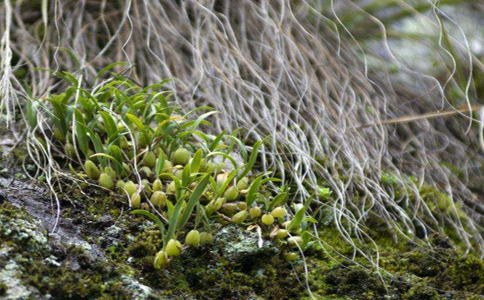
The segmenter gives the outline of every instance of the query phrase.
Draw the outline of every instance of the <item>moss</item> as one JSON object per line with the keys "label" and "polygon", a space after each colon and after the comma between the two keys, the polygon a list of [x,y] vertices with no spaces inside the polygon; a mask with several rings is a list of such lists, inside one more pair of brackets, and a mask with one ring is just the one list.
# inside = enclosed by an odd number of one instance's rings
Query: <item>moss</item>
{"label": "moss", "polygon": [[[484,262],[476,257],[471,256],[467,257],[462,257],[455,259],[454,264],[443,273],[446,275],[451,283],[454,289],[468,292],[479,295],[484,295]],[[447,283],[442,283],[443,285]]]}
{"label": "moss", "polygon": [[431,288],[427,286],[423,283],[419,283],[414,286],[410,289],[405,297],[405,299],[422,300],[435,300],[440,299],[440,298],[436,290]]}
{"label": "moss", "polygon": [[[334,229],[326,228],[320,232],[320,236],[327,237],[325,241],[329,244],[325,249],[315,249],[307,259],[309,272],[309,281],[312,292],[318,297],[325,299],[381,299],[385,298],[396,299],[479,299],[484,293],[484,261],[471,255],[466,256],[455,247],[448,238],[440,235],[432,235],[428,241],[433,247],[424,246],[417,243],[395,242],[381,237],[375,241],[379,246],[379,272],[363,257],[357,254],[353,257],[353,253],[336,241]],[[359,247],[358,240],[353,240]],[[329,245],[335,246],[333,250]]]}
{"label": "moss", "polygon": [[2,283],[0,283],[0,296],[5,296],[7,292],[8,288],[8,286],[6,284]]}

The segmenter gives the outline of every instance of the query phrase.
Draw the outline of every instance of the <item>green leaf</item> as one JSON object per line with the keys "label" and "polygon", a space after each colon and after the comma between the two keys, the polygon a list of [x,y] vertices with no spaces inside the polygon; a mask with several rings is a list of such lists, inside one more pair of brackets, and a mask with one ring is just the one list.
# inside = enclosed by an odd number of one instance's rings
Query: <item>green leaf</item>
{"label": "green leaf", "polygon": [[304,222],[309,222],[315,224],[319,223],[318,222],[317,220],[311,217],[306,217],[305,219],[304,217]]}
{"label": "green leaf", "polygon": [[148,144],[150,143],[149,138],[149,136],[145,126],[141,120],[134,115],[129,113],[126,113],[126,116],[139,128],[141,135],[141,137],[144,142],[140,142],[141,145],[145,143]]}
{"label": "green leaf", "polygon": [[180,179],[173,174],[171,173],[162,173],[161,175],[165,176],[169,176],[175,183],[175,186],[176,194],[175,194],[177,201],[181,201],[180,200],[182,197],[184,189],[183,190],[182,185]]}
{"label": "green leaf", "polygon": [[217,191],[217,197],[220,197],[225,191],[236,176],[240,170],[240,167],[237,168],[231,171],[223,185]]}
{"label": "green leaf", "polygon": [[205,147],[208,151],[208,149],[206,145],[208,145],[210,141],[209,137],[204,133],[199,131],[194,131],[193,134],[198,136],[204,140],[205,144],[205,145],[201,144],[203,145],[201,146],[205,146]]}
{"label": "green leaf", "polygon": [[273,200],[270,205],[269,204],[268,210],[272,210],[274,208],[283,204],[286,199],[288,195],[288,192],[285,192],[278,194]]}
{"label": "green leaf", "polygon": [[115,135],[118,133],[116,124],[110,114],[104,111],[99,112],[99,113],[103,119],[104,124],[109,138],[110,139],[114,140],[116,137]]}
{"label": "green leaf", "polygon": [[229,155],[225,153],[221,152],[210,152],[206,157],[207,159],[213,156],[215,156],[219,155],[227,159],[231,162],[235,169],[236,168],[238,167],[236,161]]}
{"label": "green leaf", "polygon": [[191,166],[187,164],[184,168],[182,174],[182,186],[187,188],[190,183],[190,177],[191,171],[190,173],[191,167]]}
{"label": "green leaf", "polygon": [[175,80],[172,78],[167,78],[156,84],[151,85],[144,88],[143,89],[141,92],[145,93],[149,91],[150,90],[157,90],[165,85],[169,82]]}
{"label": "green leaf", "polygon": [[76,136],[78,143],[78,145],[83,154],[87,157],[88,153],[89,145],[89,139],[87,135],[86,124],[86,123],[82,114],[78,109],[74,110],[76,121]]}
{"label": "green leaf", "polygon": [[[87,127],[86,128],[87,132],[88,130],[88,135],[90,138],[94,146],[95,151],[99,153],[101,153],[105,151],[104,146],[100,138],[97,133],[94,132],[91,128]],[[106,160],[100,158],[101,164],[104,168],[106,166],[104,161]]]}
{"label": "green leaf", "polygon": [[119,163],[115,163],[114,166],[118,174],[122,174],[124,170],[124,169],[122,165],[123,159],[122,151],[118,146],[113,144],[113,145],[110,146],[109,149],[108,153]]}
{"label": "green leaf", "polygon": [[115,165],[116,169],[123,169],[123,167],[120,161],[119,161],[115,158],[112,156],[105,153],[97,153],[90,156],[91,157],[102,157],[107,158],[112,161]]}
{"label": "green leaf", "polygon": [[81,66],[78,56],[70,49],[65,47],[57,47],[58,50],[61,51],[67,52],[68,56],[69,55],[71,63],[72,62],[74,62],[74,66],[73,69],[76,70]]}
{"label": "green leaf", "polygon": [[115,62],[105,67],[99,71],[95,78],[99,78],[100,77],[105,73],[108,71],[109,71],[117,66],[125,66],[129,64],[126,62]]}
{"label": "green leaf", "polygon": [[259,149],[261,147],[262,143],[262,141],[259,141],[254,144],[251,155],[250,156],[249,161],[246,166],[243,172],[238,176],[237,181],[245,177],[252,169],[256,161]]}
{"label": "green leaf", "polygon": [[157,178],[159,178],[163,169],[165,162],[165,156],[163,152],[161,150],[158,159],[157,157],[155,168],[155,173]]}
{"label": "green leaf", "polygon": [[183,215],[180,221],[179,228],[179,229],[183,229],[189,219],[194,207],[199,201],[200,198],[209,182],[209,175],[205,175],[195,189],[192,194],[191,194],[186,207]]}
{"label": "green leaf", "polygon": [[247,163],[247,151],[245,146],[241,140],[236,137],[232,135],[228,135],[227,137],[231,139],[237,144],[238,144],[240,151],[240,153],[245,163],[246,161]]}
{"label": "green leaf", "polygon": [[164,240],[165,244],[170,240],[178,229],[179,219],[183,203],[183,201],[182,200],[178,200],[174,208],[169,220],[169,225],[167,233]]}
{"label": "green leaf", "polygon": [[135,116],[135,115],[128,113],[126,113],[126,115],[141,131],[145,131],[145,126],[140,119]]}
{"label": "green leaf", "polygon": [[259,176],[253,181],[248,190],[246,198],[247,207],[251,207],[252,203],[254,202],[256,198],[260,187],[262,183],[262,179],[265,174],[263,174]]}
{"label": "green leaf", "polygon": [[62,103],[60,99],[58,98],[54,98],[50,100],[50,101],[53,107],[53,113],[54,117],[52,120],[55,125],[60,129],[63,135],[67,135],[68,129],[68,119],[70,114],[67,112],[66,105]]}
{"label": "green leaf", "polygon": [[175,233],[176,232],[183,228],[188,220],[190,215],[193,210],[193,208],[200,198],[208,183],[208,179],[209,175],[205,175],[205,176],[197,186],[193,192],[190,196],[188,203],[186,207],[183,215],[180,220],[180,216],[184,203],[183,199],[178,199],[173,211],[173,213],[170,218],[170,222],[169,227],[167,234],[165,238],[165,243],[172,238]]}
{"label": "green leaf", "polygon": [[183,116],[183,118],[187,118],[192,114],[198,111],[203,110],[212,110],[213,108],[214,107],[206,106],[201,106],[196,108],[195,108],[190,111]]}
{"label": "green leaf", "polygon": [[79,83],[77,79],[71,73],[64,71],[60,71],[62,72],[53,72],[54,75],[65,80],[71,84],[72,86],[77,87],[79,86]]}
{"label": "green leaf", "polygon": [[208,112],[200,116],[193,122],[188,130],[188,131],[192,132],[198,128],[198,127],[202,122],[204,120],[210,116],[214,114],[221,113],[217,111],[210,111],[212,112]]}
{"label": "green leaf", "polygon": [[30,98],[27,98],[27,112],[26,110],[27,121],[30,128],[34,129],[37,125],[38,120],[37,113],[38,102]]}
{"label": "green leaf", "polygon": [[193,173],[198,173],[200,169],[201,162],[203,153],[203,150],[202,149],[198,149],[194,156],[193,155],[192,161],[190,165],[190,172]]}
{"label": "green leaf", "polygon": [[175,207],[170,200],[167,199],[166,203],[167,205],[167,219],[170,220],[171,220]]}
{"label": "green leaf", "polygon": [[209,147],[210,152],[211,151],[214,151],[220,142],[223,137],[225,136],[225,130],[223,131],[218,135],[216,137]]}
{"label": "green leaf", "polygon": [[303,220],[305,213],[310,204],[312,200],[313,195],[312,195],[306,199],[306,202],[303,208],[302,208],[298,211],[296,213],[294,217],[291,221],[288,226],[288,230],[291,230],[296,228],[300,225]]}
{"label": "green leaf", "polygon": [[304,231],[301,235],[303,242],[301,246],[301,247],[304,252],[307,248],[309,244],[311,237],[311,236],[310,232],[306,231]]}

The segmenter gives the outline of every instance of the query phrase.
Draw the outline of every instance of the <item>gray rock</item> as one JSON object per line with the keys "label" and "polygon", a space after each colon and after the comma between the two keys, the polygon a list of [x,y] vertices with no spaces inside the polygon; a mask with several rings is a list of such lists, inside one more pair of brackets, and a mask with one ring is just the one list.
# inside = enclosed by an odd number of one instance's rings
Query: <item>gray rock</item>
{"label": "gray rock", "polygon": [[259,260],[263,257],[271,257],[277,255],[280,250],[269,240],[262,239],[262,245],[259,244],[259,237],[256,231],[245,231],[237,226],[233,225],[231,226],[227,226],[221,229],[215,236],[216,244],[218,249],[222,256],[226,257],[229,260],[238,263],[246,263],[252,260]]}

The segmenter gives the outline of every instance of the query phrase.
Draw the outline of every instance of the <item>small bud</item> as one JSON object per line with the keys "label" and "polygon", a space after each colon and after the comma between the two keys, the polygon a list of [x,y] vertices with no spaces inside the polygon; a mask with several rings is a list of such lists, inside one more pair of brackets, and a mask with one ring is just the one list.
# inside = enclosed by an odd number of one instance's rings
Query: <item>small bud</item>
{"label": "small bud", "polygon": [[[173,165],[171,161],[168,160],[164,160],[163,169],[162,167],[161,174],[171,174],[173,169]],[[168,175],[160,175],[160,178],[163,179],[170,179],[172,178]]]}
{"label": "small bud", "polygon": [[264,214],[261,219],[262,223],[266,225],[272,225],[274,222],[274,217],[270,214]]}
{"label": "small bud", "polygon": [[112,180],[111,176],[105,173],[102,173],[100,176],[99,180],[99,184],[103,187],[108,189],[112,189],[114,186],[113,180]]}
{"label": "small bud", "polygon": [[243,190],[248,188],[248,179],[245,177],[243,178],[238,181],[236,186],[238,190]]}
{"label": "small bud", "polygon": [[242,195],[246,195],[248,193],[248,189],[243,189],[245,190],[240,190],[239,194],[240,193]]}
{"label": "small bud", "polygon": [[116,184],[116,187],[120,189],[124,188],[125,182],[122,180],[118,180]]}
{"label": "small bud", "polygon": [[223,206],[226,202],[225,198],[221,197],[223,198],[218,198],[215,202],[217,209],[218,211],[222,206],[222,204]]}
{"label": "small bud", "polygon": [[138,185],[133,183],[132,181],[129,181],[124,184],[124,188],[128,194],[130,196],[131,196],[135,193],[136,193],[138,189]]}
{"label": "small bud", "polygon": [[293,236],[289,238],[288,237],[287,241],[289,245],[295,247],[300,246],[298,247],[302,246],[303,242],[303,240],[301,236]]}
{"label": "small bud", "polygon": [[59,127],[55,127],[54,131],[54,135],[59,141],[63,142],[65,140],[65,136],[62,133],[61,129]]}
{"label": "small bud", "polygon": [[222,213],[229,216],[235,214],[237,211],[237,205],[234,203],[224,203],[220,209]]}
{"label": "small bud", "polygon": [[106,132],[106,127],[105,127],[101,116],[98,115],[96,119],[96,123],[95,121],[93,125],[98,131],[102,132]]}
{"label": "small bud", "polygon": [[213,201],[207,204],[205,208],[209,214],[213,213],[221,208],[223,204],[222,203],[219,207],[218,204],[218,200],[214,202]]}
{"label": "small bud", "polygon": [[144,148],[148,145],[149,139],[149,137],[144,134],[142,134],[138,131],[134,133],[137,143],[135,144],[138,144],[140,148]]}
{"label": "small bud", "polygon": [[137,193],[135,193],[130,197],[131,205],[133,208],[138,208],[140,207],[141,199],[140,195]]}
{"label": "small bud", "polygon": [[290,253],[286,253],[284,256],[287,261],[292,261],[296,260],[299,256],[299,254],[295,252],[289,252]]}
{"label": "small bud", "polygon": [[284,229],[278,229],[275,236],[280,239],[287,237],[289,234],[288,230]]}
{"label": "small bud", "polygon": [[130,148],[130,144],[127,139],[126,136],[123,135],[121,138],[120,143],[121,148],[126,150]]}
{"label": "small bud", "polygon": [[255,206],[257,207],[252,207],[250,210],[250,215],[252,218],[256,218],[260,217],[262,212],[260,208],[260,207]]}
{"label": "small bud", "polygon": [[200,234],[200,243],[201,245],[212,244],[214,242],[214,238],[212,234],[208,232],[203,232],[201,233]]}
{"label": "small bud", "polygon": [[200,162],[200,169],[203,173],[204,172],[206,171],[206,167],[207,163],[206,159],[202,158]]}
{"label": "small bud", "polygon": [[201,240],[200,233],[196,230],[191,230],[187,235],[185,239],[185,244],[186,244],[193,247],[198,247],[200,244],[200,238]]}
{"label": "small bud", "polygon": [[225,197],[227,201],[232,201],[237,199],[239,193],[236,187],[230,187],[225,191],[224,196]]}
{"label": "small bud", "polygon": [[170,173],[172,172],[173,164],[171,161],[167,160],[165,160],[164,163],[162,170],[162,173]]}
{"label": "small bud", "polygon": [[150,168],[145,166],[146,167],[142,167],[139,171],[141,178],[145,179],[150,178],[153,173],[151,169]]}
{"label": "small bud", "polygon": [[161,181],[162,180],[157,179],[153,182],[152,189],[154,191],[162,191],[163,189],[163,185]]}
{"label": "small bud", "polygon": [[95,180],[99,179],[100,175],[101,174],[99,169],[92,161],[88,160],[87,160],[84,165],[84,167],[86,171],[87,176],[91,179]]}
{"label": "small bud", "polygon": [[117,174],[113,168],[109,166],[108,166],[104,168],[104,173],[108,174],[112,179],[116,179],[117,175]]}
{"label": "small bud", "polygon": [[237,202],[237,206],[239,210],[247,210],[247,206],[246,202]]}
{"label": "small bud", "polygon": [[156,255],[154,261],[154,266],[156,269],[160,269],[165,267],[168,263],[169,261],[167,253],[165,251],[161,250]]}
{"label": "small bud", "polygon": [[286,213],[285,209],[282,207],[277,207],[270,213],[276,218],[280,218],[284,217],[284,216]]}
{"label": "small bud", "polygon": [[91,158],[89,159],[92,160],[95,164],[99,163],[98,157],[97,156],[91,157],[95,154],[92,149],[88,149],[87,153],[87,157]]}
{"label": "small bud", "polygon": [[73,145],[68,142],[68,143],[65,144],[64,149],[65,154],[70,158],[74,159],[76,157],[76,153],[75,148]]}
{"label": "small bud", "polygon": [[161,191],[157,191],[153,193],[150,199],[150,200],[154,206],[160,207],[164,207],[166,204],[167,197],[165,193]]}
{"label": "small bud", "polygon": [[215,202],[211,202],[209,203],[205,206],[205,210],[206,210],[208,214],[211,214],[217,211],[216,207],[215,206]]}
{"label": "small bud", "polygon": [[144,192],[150,195],[152,192],[150,185],[150,182],[146,179],[142,179],[141,181],[142,189]]}
{"label": "small bud", "polygon": [[148,167],[151,168],[155,167],[156,161],[156,157],[153,151],[147,151],[144,156],[143,159],[143,164]]}
{"label": "small bud", "polygon": [[147,204],[149,203],[143,202],[145,203],[141,203],[141,209],[144,210],[149,211],[150,209],[149,205]]}
{"label": "small bud", "polygon": [[211,162],[210,162],[206,164],[204,170],[202,170],[208,173],[210,173],[215,169],[215,165]]}
{"label": "small bud", "polygon": [[288,229],[289,225],[291,222],[292,221],[286,221],[282,223],[281,226],[286,229]]}
{"label": "small bud", "polygon": [[122,166],[123,165],[124,172],[127,174],[131,173],[132,170],[131,169],[130,165],[127,165],[129,164],[123,162]]}
{"label": "small bud", "polygon": [[191,157],[191,156],[190,152],[187,149],[183,148],[179,148],[172,154],[171,159],[175,165],[186,165],[189,161]]}
{"label": "small bud", "polygon": [[176,190],[176,186],[174,181],[173,181],[169,183],[167,187],[166,193],[171,194],[175,194]]}
{"label": "small bud", "polygon": [[220,163],[216,165],[215,168],[215,172],[218,173],[222,172],[225,167],[225,163]]}
{"label": "small bud", "polygon": [[122,122],[118,122],[116,128],[117,130],[121,132],[125,128]]}
{"label": "small bud", "polygon": [[183,170],[181,169],[175,169],[177,170],[173,170],[175,171],[173,172],[176,177],[180,179],[182,179],[183,174]]}
{"label": "small bud", "polygon": [[180,242],[174,239],[171,239],[168,243],[166,247],[166,252],[168,256],[179,256],[181,253],[181,246]]}
{"label": "small bud", "polygon": [[239,212],[232,217],[232,222],[239,224],[243,223],[246,219],[248,215],[247,211],[245,210]]}

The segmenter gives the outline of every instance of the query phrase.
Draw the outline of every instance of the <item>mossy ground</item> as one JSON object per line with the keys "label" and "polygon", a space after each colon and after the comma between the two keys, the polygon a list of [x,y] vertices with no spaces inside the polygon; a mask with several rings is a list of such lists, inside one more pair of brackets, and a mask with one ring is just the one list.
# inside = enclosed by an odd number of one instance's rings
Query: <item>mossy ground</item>
{"label": "mossy ground", "polygon": [[[396,243],[377,239],[380,272],[375,268],[362,268],[370,264],[358,254],[354,260],[342,259],[335,252],[330,250],[326,253],[315,251],[308,259],[310,274],[309,278],[314,292],[323,299],[484,299],[484,262],[473,255],[465,256],[453,246],[447,238],[437,235],[430,237],[432,248],[422,246],[410,241],[403,241]],[[328,245],[334,245],[339,254],[349,257],[353,255],[352,248],[344,245],[340,242],[334,229],[326,229],[321,234],[326,234]]]}
{"label": "mossy ground", "polygon": [[[26,181],[25,176],[8,161],[4,160],[0,169],[9,168],[2,176],[11,183],[1,187],[0,230],[0,298],[13,299],[108,299],[311,299],[307,290],[304,264],[301,259],[291,264],[283,260],[277,248],[269,243],[261,249],[255,246],[255,236],[235,226],[224,227],[216,236],[216,243],[212,246],[186,250],[164,270],[155,270],[152,264],[154,256],[161,246],[161,238],[156,226],[142,217],[130,215],[123,200],[87,186],[73,187],[64,191],[68,197],[61,198],[63,211],[58,234],[48,234],[49,225],[35,219],[35,211],[28,209],[32,202],[25,202],[29,195],[15,189],[16,184],[35,184]],[[375,217],[371,234],[379,246],[379,271],[368,266],[368,261],[358,254],[352,260],[354,249],[341,239],[335,228],[329,223],[321,226],[320,235],[326,243],[324,249],[319,245],[314,246],[305,256],[308,272],[308,282],[312,295],[318,299],[481,299],[484,292],[484,262],[472,255],[464,256],[444,237],[435,234],[430,241],[432,249],[400,238],[396,243],[379,219]],[[35,201],[49,210],[51,199],[36,196]]]}

